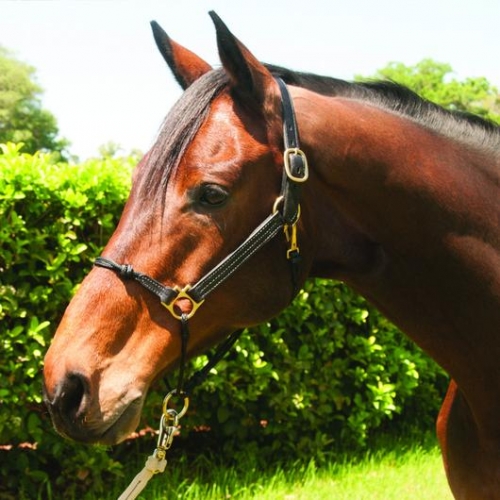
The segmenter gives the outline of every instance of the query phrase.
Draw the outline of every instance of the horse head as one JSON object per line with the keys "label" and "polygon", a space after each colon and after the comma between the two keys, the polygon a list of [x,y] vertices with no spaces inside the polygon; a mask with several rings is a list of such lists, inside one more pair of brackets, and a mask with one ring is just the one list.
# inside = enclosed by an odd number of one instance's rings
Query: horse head
{"label": "horse head", "polygon": [[[222,69],[214,70],[203,60],[168,37],[156,23],[152,23],[156,44],[185,92],[167,117],[155,145],[134,171],[132,189],[117,228],[102,254],[101,265],[93,268],[82,283],[64,315],[45,360],[44,376],[45,396],[57,430],[75,440],[112,444],[124,439],[137,426],[145,398],[151,383],[164,372],[178,364],[181,350],[181,316],[189,317],[190,338],[187,347],[188,356],[201,352],[238,328],[259,323],[275,315],[289,304],[296,289],[305,279],[312,264],[314,248],[306,229],[309,212],[304,206],[299,221],[293,220],[293,229],[301,246],[302,267],[293,281],[287,256],[290,245],[282,231],[265,244],[265,249],[258,249],[202,302],[178,291],[196,283],[242,243],[266,217],[282,210],[283,146],[282,101],[279,86],[274,77],[228,29],[213,12]],[[177,294],[162,301],[152,291],[131,277],[145,276],[144,280]],[[162,305],[170,305],[170,312]]]}

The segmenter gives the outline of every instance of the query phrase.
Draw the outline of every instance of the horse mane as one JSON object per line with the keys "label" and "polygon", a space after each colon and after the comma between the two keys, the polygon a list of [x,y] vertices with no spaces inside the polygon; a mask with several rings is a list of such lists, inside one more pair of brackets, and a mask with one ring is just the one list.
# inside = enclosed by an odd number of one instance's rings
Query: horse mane
{"label": "horse mane", "polygon": [[326,96],[340,96],[365,101],[382,108],[413,120],[421,125],[441,134],[451,139],[481,150],[498,155],[500,151],[500,126],[489,120],[468,112],[453,110],[448,110],[420,96],[407,87],[392,81],[376,80],[372,81],[350,82],[330,77],[293,71],[275,65],[266,65],[273,74],[283,79],[287,84],[299,86]]}
{"label": "horse mane", "polygon": [[163,122],[156,140],[146,158],[148,177],[145,187],[147,193],[162,193],[162,202],[163,202],[169,178],[176,169],[187,149],[209,113],[210,105],[217,96],[227,87],[229,80],[224,71],[219,70],[209,72],[201,77],[185,90],[181,97],[174,105]]}
{"label": "horse mane", "polygon": [[[406,87],[389,81],[350,82],[330,77],[294,71],[274,65],[265,64],[273,75],[282,78],[287,84],[301,87],[326,96],[340,96],[365,101],[413,120],[421,125],[462,143],[491,154],[497,154],[500,150],[500,127],[492,122],[478,116],[468,113],[448,110],[421,97]],[[219,68],[204,75],[191,85],[173,107],[163,123],[154,145],[146,158],[148,177],[145,187],[147,193],[163,193],[162,197],[163,203],[168,181],[208,114],[211,102],[228,86],[229,80],[223,69]]]}

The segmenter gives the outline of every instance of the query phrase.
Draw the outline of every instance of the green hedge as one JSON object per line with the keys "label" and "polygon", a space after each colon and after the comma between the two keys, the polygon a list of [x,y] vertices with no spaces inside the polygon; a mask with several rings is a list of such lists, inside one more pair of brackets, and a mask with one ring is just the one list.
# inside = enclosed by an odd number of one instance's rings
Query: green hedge
{"label": "green hedge", "polygon": [[0,163],[0,340],[1,359],[0,368],[0,445],[4,445],[0,453],[0,499],[2,490],[16,492],[15,498],[44,498],[50,490],[57,491],[85,488],[94,483],[96,490],[103,485],[101,470],[119,471],[119,467],[104,450],[87,448],[63,441],[53,430],[42,402],[42,367],[43,357],[58,322],[78,283],[90,268],[92,259],[112,233],[128,192],[132,160],[96,160],[77,165],[59,164],[49,155],[33,155],[21,154],[18,147],[10,144],[1,146]]}
{"label": "green hedge", "polygon": [[[177,449],[204,442],[231,457],[256,449],[262,461],[278,456],[297,457],[314,455],[318,459],[343,447],[365,445],[367,437],[381,429],[409,424],[429,428],[437,412],[447,380],[442,371],[361,298],[339,283],[317,280],[308,282],[293,304],[277,318],[244,334],[231,354],[215,369],[205,384],[195,392],[189,414],[183,420],[182,437],[175,442]],[[0,492],[16,492],[16,498],[57,497],[103,492],[108,476],[119,478],[124,473],[116,458],[131,448],[130,442],[110,450],[69,443],[55,434],[41,402],[41,365],[48,343],[72,294],[114,229],[129,189],[133,159],[95,159],[76,165],[54,162],[49,155],[25,155],[14,145],[3,146],[0,159],[0,313],[2,361],[0,368],[0,477]],[[147,401],[142,424],[156,427],[166,384],[161,381]],[[203,355],[190,364],[193,370],[205,361]],[[147,437],[148,453],[155,442]]]}

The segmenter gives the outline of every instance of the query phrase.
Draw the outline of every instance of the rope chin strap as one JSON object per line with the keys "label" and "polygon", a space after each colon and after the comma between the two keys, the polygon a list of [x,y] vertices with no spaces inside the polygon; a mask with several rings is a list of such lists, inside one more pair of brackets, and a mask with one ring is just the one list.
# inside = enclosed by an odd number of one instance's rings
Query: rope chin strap
{"label": "rope chin strap", "polygon": [[[170,447],[174,436],[178,430],[178,421],[187,411],[191,391],[205,379],[210,371],[232,347],[241,334],[241,331],[234,332],[221,344],[205,366],[197,372],[185,384],[185,370],[189,337],[189,322],[210,293],[226,280],[261,248],[276,236],[280,231],[284,231],[288,246],[286,255],[290,265],[294,297],[298,291],[301,256],[297,240],[297,223],[300,217],[300,208],[299,201],[301,184],[308,180],[309,170],[306,156],[300,148],[298,130],[293,104],[286,84],[278,77],[277,81],[281,94],[284,139],[283,172],[281,191],[270,214],[248,237],[243,243],[193,285],[186,285],[182,288],[166,286],[148,275],[134,270],[130,264],[120,264],[101,256],[96,259],[95,265],[113,271],[124,280],[134,280],[159,298],[161,303],[180,324],[181,336],[181,350],[179,375],[177,387],[165,397],[157,447],[145,466],[118,500],[127,500],[136,498],[152,475],[164,471],[166,464],[165,453]],[[183,409],[179,412],[168,408],[168,403],[173,396],[183,398]],[[188,300],[191,305],[189,312],[185,314],[178,305],[180,299]]]}

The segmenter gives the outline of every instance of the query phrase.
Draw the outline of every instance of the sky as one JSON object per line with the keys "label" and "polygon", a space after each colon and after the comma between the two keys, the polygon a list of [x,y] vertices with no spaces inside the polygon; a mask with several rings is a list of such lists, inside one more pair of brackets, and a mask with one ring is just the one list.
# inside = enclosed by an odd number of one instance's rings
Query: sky
{"label": "sky", "polygon": [[457,78],[484,77],[500,89],[500,0],[145,0],[0,0],[0,44],[14,51],[17,58],[37,68],[37,81],[44,89],[42,105],[56,116],[61,135],[71,142],[70,152],[82,159],[98,155],[98,147],[113,140],[127,152],[136,149],[147,151],[152,144],[164,117],[181,92],[156,48],[148,23],[155,19],[172,38],[198,54],[214,66],[219,64],[213,25],[207,13],[214,9],[233,32],[260,60],[299,70],[348,79],[357,75],[370,76],[394,60],[411,66],[425,58],[451,64]]}

